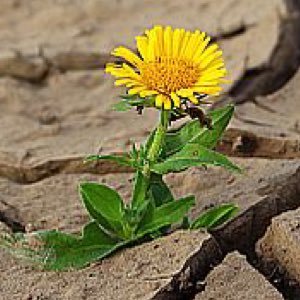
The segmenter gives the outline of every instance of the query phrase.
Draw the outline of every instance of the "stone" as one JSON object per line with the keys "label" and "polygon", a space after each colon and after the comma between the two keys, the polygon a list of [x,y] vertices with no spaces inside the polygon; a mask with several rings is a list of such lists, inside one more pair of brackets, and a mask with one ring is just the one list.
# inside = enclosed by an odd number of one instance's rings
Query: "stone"
{"label": "stone", "polygon": [[272,219],[271,223],[262,239],[258,241],[256,249],[259,256],[262,260],[267,262],[273,261],[284,270],[288,274],[289,278],[296,280],[299,284],[300,280],[300,269],[299,265],[300,261],[300,208],[295,210],[286,212]]}
{"label": "stone", "polygon": [[299,89],[298,87],[300,83],[300,70],[295,75],[284,87],[273,94],[262,97],[257,97],[254,102],[246,102],[236,107],[235,117],[232,121],[231,126],[235,128],[241,128],[263,137],[271,137],[283,140],[288,139],[294,139],[299,141],[300,133],[299,129],[300,119],[300,105],[298,100],[300,95]]}
{"label": "stone", "polygon": [[221,299],[228,300],[242,300],[246,299],[261,300],[277,300],[284,299],[268,281],[256,270],[248,263],[245,257],[236,252],[234,252],[227,255],[221,264],[214,268],[208,275],[205,281],[205,291],[196,295],[195,300],[202,300],[206,299],[215,300]]}

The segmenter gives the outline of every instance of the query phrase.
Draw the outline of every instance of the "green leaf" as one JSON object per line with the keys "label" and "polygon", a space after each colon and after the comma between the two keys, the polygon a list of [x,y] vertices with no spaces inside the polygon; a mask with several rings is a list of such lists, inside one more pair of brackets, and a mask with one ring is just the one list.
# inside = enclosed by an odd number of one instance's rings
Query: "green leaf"
{"label": "green leaf", "polygon": [[116,103],[111,107],[113,111],[124,112],[129,110],[133,107],[125,100],[123,100],[121,101],[117,103]]}
{"label": "green leaf", "polygon": [[222,224],[227,221],[237,213],[238,209],[237,205],[231,204],[224,204],[217,207],[212,208],[205,212],[191,224],[191,229],[195,229],[204,228],[211,229],[221,225]]}
{"label": "green leaf", "polygon": [[144,224],[150,223],[152,221],[155,208],[154,198],[153,200],[152,195],[153,194],[149,194],[142,208],[143,210],[143,214],[141,214],[138,212],[136,212],[136,214],[140,214],[141,218],[140,217],[140,221],[137,225],[135,229],[135,232],[137,232],[139,228],[140,227]]}
{"label": "green leaf", "polygon": [[210,165],[221,166],[226,168],[232,171],[236,171],[241,172],[240,168],[234,164],[225,156],[212,150],[206,148],[197,144],[189,143],[178,152],[173,155],[169,157],[163,162],[152,165],[151,168],[152,171],[161,174],[166,174],[172,172],[178,172],[186,169],[193,166]]}
{"label": "green leaf", "polygon": [[148,188],[149,181],[148,180],[143,174],[141,171],[137,171],[135,175],[134,189],[133,194],[131,205],[131,206],[133,209],[137,209],[142,206],[143,203],[145,202]]}
{"label": "green leaf", "polygon": [[54,230],[48,231],[38,231],[33,233],[13,235],[11,239],[11,242],[7,250],[13,254],[21,258],[26,259],[40,266],[41,265],[47,270],[54,270],[59,271],[74,268],[81,268],[89,264],[94,261],[99,260],[110,254],[118,248],[123,246],[125,243],[112,238],[103,231],[94,220],[86,225],[83,229],[82,235],[78,236],[73,234],[69,234]]}
{"label": "green leaf", "polygon": [[138,95],[134,95],[125,94],[118,96],[122,99],[127,100],[133,100],[139,98]]}
{"label": "green leaf", "polygon": [[124,222],[123,215],[124,217],[124,204],[121,198],[118,193],[114,190],[104,185],[93,183],[86,182],[80,184],[80,191],[82,198],[83,202],[91,217],[95,220],[104,228],[110,232],[118,235],[119,236],[124,236],[123,228]]}
{"label": "green leaf", "polygon": [[125,166],[129,166],[132,167],[133,165],[132,161],[130,159],[127,155],[91,155],[87,157],[86,156],[85,162],[95,161],[100,160],[108,160],[116,162],[121,165]]}
{"label": "green leaf", "polygon": [[123,242],[118,242],[112,239],[107,235],[103,231],[96,222],[91,222],[84,227],[82,238],[77,238],[76,236],[56,231],[41,232],[39,236],[45,244],[45,248],[50,250],[45,258],[44,263],[45,268],[49,270],[62,270],[70,268],[81,268],[89,264],[94,261],[99,260],[110,254],[115,250],[123,245]]}
{"label": "green leaf", "polygon": [[209,112],[208,115],[212,121],[212,129],[208,129],[207,127],[201,127],[199,120],[194,120],[187,123],[177,130],[172,132],[168,132],[166,136],[166,142],[163,151],[166,157],[170,156],[181,149],[188,143],[196,143],[210,149],[214,148],[222,135],[232,117],[234,110],[234,106],[229,105],[223,108]]}
{"label": "green leaf", "polygon": [[[167,203],[174,201],[174,197],[168,187],[163,180],[161,174],[150,173],[150,181],[147,193],[147,197],[144,201],[143,207],[140,208],[143,209],[142,215],[139,211],[138,214],[142,217],[138,220],[140,220],[140,224],[146,223],[151,221],[152,219],[155,208]],[[154,232],[151,232],[151,237],[154,238],[160,236],[169,229],[169,226],[165,226]]]}
{"label": "green leaf", "polygon": [[165,226],[171,225],[180,221],[194,204],[195,202],[194,196],[190,196],[183,198],[176,201],[166,203],[158,207],[153,209],[151,214],[146,218],[141,223],[136,233],[137,236],[143,236],[146,234],[157,231],[159,229]]}
{"label": "green leaf", "polygon": [[181,228],[184,229],[190,229],[191,225],[191,224],[190,220],[188,216],[184,216],[184,217],[181,224]]}
{"label": "green leaf", "polygon": [[145,155],[147,155],[153,142],[156,131],[156,129],[154,129],[149,135],[144,145],[145,151]]}
{"label": "green leaf", "polygon": [[139,156],[139,152],[136,147],[135,143],[132,144],[132,149],[130,153],[132,158],[135,160],[138,160]]}
{"label": "green leaf", "polygon": [[135,106],[145,106],[149,107],[153,106],[155,101],[155,97],[151,96],[150,96],[143,98],[139,97],[139,95],[130,95],[126,94],[128,95],[123,95],[119,96],[124,100],[122,101],[126,101],[127,104],[132,107]]}
{"label": "green leaf", "polygon": [[152,197],[154,201],[156,207],[157,207],[163,204],[174,201],[174,198],[170,190],[162,178],[162,175],[153,173],[151,173],[150,177],[150,181],[148,193],[151,194]]}
{"label": "green leaf", "polygon": [[127,103],[133,104],[132,103],[138,104],[145,101],[145,98],[141,98],[138,94],[132,95],[126,94],[122,94],[124,95],[120,95],[120,98],[127,101]]}

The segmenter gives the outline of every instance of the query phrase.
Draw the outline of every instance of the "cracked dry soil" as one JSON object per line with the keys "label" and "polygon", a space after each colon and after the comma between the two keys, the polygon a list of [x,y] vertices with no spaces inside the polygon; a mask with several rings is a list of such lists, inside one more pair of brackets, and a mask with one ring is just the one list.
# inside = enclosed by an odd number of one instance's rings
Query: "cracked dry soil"
{"label": "cracked dry soil", "polygon": [[229,201],[237,203],[241,209],[237,217],[217,230],[210,232],[177,232],[161,239],[120,252],[83,270],[60,273],[38,271],[15,260],[0,250],[0,299],[8,300],[67,299],[130,299],[219,299],[300,299],[299,279],[300,233],[299,207],[300,203],[300,94],[300,2],[296,0],[220,0],[159,1],[35,0],[1,0],[0,21],[0,113],[1,117],[0,140],[0,231],[20,231],[56,228],[76,233],[87,218],[77,195],[77,184],[84,180],[102,182],[115,187],[125,199],[130,199],[131,170],[107,163],[84,165],[81,160],[87,155],[98,151],[117,152],[125,151],[132,139],[138,142],[145,138],[154,125],[157,116],[155,111],[147,111],[142,118],[133,112],[119,114],[109,110],[119,91],[113,88],[111,79],[105,76],[103,70],[105,63],[112,59],[108,54],[114,46],[122,44],[133,48],[133,38],[145,28],[158,23],[207,31],[222,46],[232,82],[216,105],[234,101],[237,105],[234,119],[217,148],[245,169],[245,175],[234,175],[217,168],[195,168],[180,174],[169,174],[167,180],[178,196],[194,192],[198,203],[190,214],[195,215],[213,205]]}

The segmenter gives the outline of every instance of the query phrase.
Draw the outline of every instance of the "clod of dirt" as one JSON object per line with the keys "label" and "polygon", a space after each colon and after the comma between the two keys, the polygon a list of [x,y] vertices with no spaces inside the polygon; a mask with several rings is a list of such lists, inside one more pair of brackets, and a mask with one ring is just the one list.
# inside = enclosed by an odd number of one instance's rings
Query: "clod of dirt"
{"label": "clod of dirt", "polygon": [[221,299],[234,300],[255,299],[256,300],[283,300],[283,298],[267,280],[247,262],[245,258],[236,252],[226,255],[223,262],[211,271],[208,275],[205,281],[205,291],[196,295],[195,300],[217,300]]}
{"label": "clod of dirt", "polygon": [[300,270],[299,265],[300,255],[299,257],[300,249],[300,209],[286,212],[272,219],[271,225],[268,228],[263,238],[259,240],[256,246],[256,250],[261,267],[266,274],[282,292],[286,295],[287,299],[297,299],[297,294],[299,297],[300,287]]}

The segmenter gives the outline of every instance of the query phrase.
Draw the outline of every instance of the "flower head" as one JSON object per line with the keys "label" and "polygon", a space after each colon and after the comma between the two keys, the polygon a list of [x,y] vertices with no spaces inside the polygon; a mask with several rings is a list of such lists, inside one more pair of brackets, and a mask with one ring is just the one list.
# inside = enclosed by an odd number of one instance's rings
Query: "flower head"
{"label": "flower head", "polygon": [[145,35],[136,37],[138,55],[123,46],[115,48],[112,53],[115,56],[125,59],[128,63],[118,64],[107,64],[106,71],[116,77],[115,86],[125,85],[128,89],[128,95],[137,95],[142,98],[146,98],[150,96],[155,97],[155,106],[167,110],[174,108],[179,108],[183,102],[189,101],[195,105],[199,104],[199,96],[208,95],[218,95],[222,89],[220,85],[225,82],[224,77],[226,73],[222,52],[216,43],[210,44],[210,38],[203,32],[198,31],[192,32],[181,29],[173,29],[170,27],[154,26],[154,28],[145,31]]}

